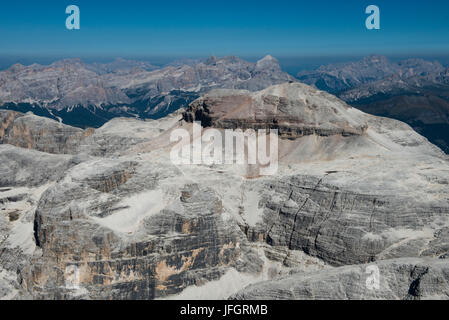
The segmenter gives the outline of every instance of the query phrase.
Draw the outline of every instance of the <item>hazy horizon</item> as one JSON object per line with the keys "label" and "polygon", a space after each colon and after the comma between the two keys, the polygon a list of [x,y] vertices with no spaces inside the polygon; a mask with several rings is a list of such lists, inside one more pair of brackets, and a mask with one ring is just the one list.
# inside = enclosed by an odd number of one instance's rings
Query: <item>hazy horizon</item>
{"label": "hazy horizon", "polygon": [[[236,54],[224,55],[219,55],[216,57],[233,56],[237,56],[245,61],[255,62],[269,53],[278,60],[283,70],[295,76],[299,71],[313,69],[323,65],[355,61],[371,55],[380,55],[385,56],[392,61],[397,61],[415,58],[431,61],[437,61],[448,68],[449,64],[449,53],[445,55],[418,54],[400,55],[391,55],[379,53],[375,53],[364,55],[305,56],[300,56],[274,55],[269,52],[255,56],[241,56]],[[8,55],[0,54],[0,70],[4,70],[18,63],[27,66],[34,64],[48,65],[56,61],[64,59],[80,59],[85,63],[108,63],[120,58],[128,60],[135,60],[148,62],[158,67],[162,67],[173,62],[181,60],[192,59],[204,60],[210,57],[210,55],[184,56],[179,55],[175,56],[154,56],[150,55],[146,56],[120,55],[101,56],[93,55],[19,55]]]}

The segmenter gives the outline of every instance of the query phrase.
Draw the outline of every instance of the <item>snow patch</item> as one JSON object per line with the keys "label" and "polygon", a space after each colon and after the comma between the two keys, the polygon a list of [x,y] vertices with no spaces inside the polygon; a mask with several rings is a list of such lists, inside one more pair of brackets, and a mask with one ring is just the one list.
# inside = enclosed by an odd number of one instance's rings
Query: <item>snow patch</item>
{"label": "snow patch", "polygon": [[25,255],[32,255],[36,247],[34,240],[33,231],[33,222],[26,222],[18,221],[14,226],[8,239],[7,243],[9,248],[15,248],[19,247]]}
{"label": "snow patch", "polygon": [[201,286],[192,286],[187,288],[177,295],[167,297],[166,300],[223,300],[247,286],[257,281],[260,276],[257,276],[241,273],[234,269],[230,269],[218,280],[209,282]]}
{"label": "snow patch", "polygon": [[141,222],[146,218],[159,212],[166,207],[167,203],[164,199],[164,194],[162,190],[158,189],[133,196],[122,201],[119,205],[127,208],[109,216],[104,218],[92,217],[96,222],[115,231],[123,233],[134,233],[138,228]]}
{"label": "snow patch", "polygon": [[260,193],[253,191],[244,192],[243,199],[244,215],[244,219],[249,226],[255,227],[258,222],[262,222],[263,212],[263,208],[259,208]]}

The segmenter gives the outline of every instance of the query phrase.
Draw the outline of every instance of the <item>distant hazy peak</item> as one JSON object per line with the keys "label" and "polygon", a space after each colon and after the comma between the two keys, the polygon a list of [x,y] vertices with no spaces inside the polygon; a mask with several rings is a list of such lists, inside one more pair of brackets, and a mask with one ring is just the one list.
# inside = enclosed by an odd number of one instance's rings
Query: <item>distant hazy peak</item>
{"label": "distant hazy peak", "polygon": [[13,65],[8,69],[7,70],[11,72],[17,72],[26,68],[27,67],[19,63],[17,63]]}
{"label": "distant hazy peak", "polygon": [[271,55],[267,55],[261,59],[256,62],[259,63],[266,63],[279,64],[278,60],[272,56]]}
{"label": "distant hazy peak", "polygon": [[280,65],[277,59],[276,59],[270,55],[266,55],[266,56],[258,61],[257,60],[256,66],[256,70],[273,70],[280,71],[281,69]]}
{"label": "distant hazy peak", "polygon": [[371,56],[364,57],[362,60],[362,61],[374,63],[380,63],[378,62],[386,63],[390,63],[389,59],[386,57],[382,55],[369,55]]}
{"label": "distant hazy peak", "polygon": [[259,60],[260,61],[269,61],[269,60],[273,61],[278,62],[278,60],[272,56],[268,54],[266,56]]}
{"label": "distant hazy peak", "polygon": [[212,56],[208,58],[204,63],[207,65],[212,65],[216,63],[217,59],[217,57],[216,56]]}
{"label": "distant hazy peak", "polygon": [[84,66],[85,65],[81,59],[77,58],[72,58],[68,59],[64,59],[54,62],[49,66],[55,66],[59,67],[69,65],[80,65]]}
{"label": "distant hazy peak", "polygon": [[237,63],[249,63],[245,61],[236,56],[227,56],[219,58],[215,57],[217,56],[212,56],[207,59],[204,62],[205,65],[214,65],[218,63],[234,64]]}

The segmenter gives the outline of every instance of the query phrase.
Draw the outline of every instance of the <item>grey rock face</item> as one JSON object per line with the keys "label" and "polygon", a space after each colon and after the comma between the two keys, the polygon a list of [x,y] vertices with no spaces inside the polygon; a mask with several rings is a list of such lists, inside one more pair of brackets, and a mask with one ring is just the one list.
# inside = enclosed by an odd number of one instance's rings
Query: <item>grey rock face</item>
{"label": "grey rock face", "polygon": [[418,59],[412,59],[403,61],[397,63],[399,69],[393,74],[378,80],[366,82],[359,86],[355,86],[346,92],[339,94],[339,97],[348,102],[352,102],[363,99],[366,99],[379,94],[396,94],[399,92],[414,92],[419,91],[420,88],[439,86],[444,84],[442,77],[445,71],[444,67],[437,62],[430,62]]}
{"label": "grey rock face", "polygon": [[[445,260],[406,258],[408,259],[385,260],[375,264],[343,267],[306,274],[294,274],[281,279],[257,284],[248,287],[231,297],[237,300],[245,299],[252,300],[270,300],[274,299],[285,300],[375,300],[383,299],[388,300],[449,299],[448,281],[449,265]],[[371,273],[368,268],[375,266],[379,271],[379,288],[367,289],[367,282]]]}
{"label": "grey rock face", "polygon": [[[261,268],[261,260],[251,259],[252,254],[245,245],[246,240],[236,224],[222,221],[222,201],[213,190],[195,185],[179,186],[178,199],[164,210],[164,197],[159,188],[164,181],[180,174],[172,167],[157,166],[118,161],[102,161],[82,164],[82,168],[73,167],[71,183],[63,182],[48,190],[43,196],[36,210],[35,220],[36,244],[44,250],[42,256],[32,261],[27,279],[32,280],[28,285],[31,291],[36,293],[36,298],[68,298],[78,294],[83,298],[98,299],[152,299],[178,293],[185,287],[217,279],[230,267],[256,272]],[[147,203],[147,207],[141,208],[142,204],[130,201],[128,205],[121,205],[121,200],[136,194],[137,188],[141,194],[140,199]],[[126,212],[129,217],[119,215]]]}
{"label": "grey rock face", "polygon": [[76,59],[64,60],[56,62],[49,66],[45,66],[33,65],[28,67],[16,65],[5,71],[0,72],[0,100],[2,105],[9,102],[37,104],[43,106],[60,110],[65,107],[71,107],[79,105],[89,106],[87,105],[99,106],[103,104],[109,104],[126,103],[130,101],[128,97],[119,90],[107,85],[98,74],[87,69],[81,61]]}
{"label": "grey rock face", "polygon": [[[443,202],[438,206],[435,202],[428,205],[415,201],[408,196],[357,193],[334,185],[328,182],[333,180],[331,176],[325,176],[321,178],[302,176],[295,176],[273,181],[267,185],[271,197],[262,202],[264,213],[263,222],[248,231],[252,234],[256,234],[272,246],[287,247],[292,250],[300,250],[335,266],[367,263],[388,258],[420,256],[443,257],[447,255],[446,228],[432,227],[433,223],[445,219],[449,212],[447,205]],[[431,250],[427,250],[429,240],[434,238]]]}
{"label": "grey rock face", "polygon": [[0,186],[5,188],[13,186],[39,186],[50,181],[54,181],[63,176],[64,172],[70,167],[82,161],[82,158],[70,156],[54,155],[49,154],[32,150],[25,151],[21,148],[14,147],[9,145],[0,145],[0,159],[2,160],[0,164]]}
{"label": "grey rock face", "polygon": [[[447,278],[449,191],[449,163],[446,155],[407,125],[394,120],[367,115],[332,96],[305,85],[291,83],[271,87],[256,93],[239,90],[215,91],[194,102],[184,114],[179,113],[157,121],[141,121],[133,119],[116,119],[89,134],[74,148],[75,155],[51,154],[4,144],[0,147],[0,297],[44,299],[100,299],[211,298],[298,299],[302,298],[369,299],[447,299]],[[257,124],[270,128],[275,123],[297,128],[314,127],[312,132],[286,136],[279,140],[279,170],[275,176],[248,178],[246,165],[175,165],[169,160],[173,144],[169,138],[174,129],[192,130],[191,120],[208,120],[207,126],[222,128],[252,128]],[[380,271],[380,289],[372,291],[366,287],[367,265],[377,265]],[[22,118],[26,125],[36,122],[38,117],[10,113],[5,117],[11,124]],[[62,142],[58,151],[67,149]],[[47,122],[50,127],[59,123]],[[357,134],[344,134],[353,130]]]}
{"label": "grey rock face", "polygon": [[115,72],[119,72],[123,70],[136,69],[142,69],[147,71],[151,71],[157,69],[157,67],[146,61],[127,60],[122,58],[116,58],[115,60],[109,63],[94,63],[87,65],[87,68],[95,72],[100,75]]}
{"label": "grey rock face", "polygon": [[0,143],[53,154],[79,154],[96,156],[115,155],[140,143],[151,140],[152,137],[159,135],[162,131],[175,124],[179,119],[178,113],[175,113],[158,122],[144,122],[132,119],[126,119],[112,120],[104,126],[96,130],[92,128],[84,130],[59,123],[59,122],[43,117],[36,116],[31,113],[24,114],[6,110],[0,110]]}
{"label": "grey rock face", "polygon": [[320,89],[335,93],[339,92],[359,86],[362,84],[383,79],[393,74],[399,70],[399,66],[392,63],[385,57],[381,56],[371,56],[365,58],[360,61],[323,66],[314,71],[302,71],[298,73],[297,78],[302,82],[312,85],[314,85]]}

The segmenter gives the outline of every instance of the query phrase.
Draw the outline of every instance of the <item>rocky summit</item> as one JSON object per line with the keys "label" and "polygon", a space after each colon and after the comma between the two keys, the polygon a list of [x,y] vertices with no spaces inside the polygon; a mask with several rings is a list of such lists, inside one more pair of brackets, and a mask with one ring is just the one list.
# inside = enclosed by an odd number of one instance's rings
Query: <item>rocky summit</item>
{"label": "rocky summit", "polygon": [[[303,84],[284,83],[258,91],[245,91],[254,87],[211,91],[191,103],[188,108],[156,120],[117,118],[96,129],[78,129],[30,114],[7,111],[0,112],[0,299],[374,299],[449,299],[449,159],[443,152],[402,122],[365,114],[333,96]],[[225,165],[175,165],[170,161],[171,133],[177,129],[192,130],[194,120],[201,122],[205,133],[209,129],[279,129],[279,171],[273,176],[248,176],[248,166],[239,164]],[[272,65],[271,57],[255,65],[257,69]],[[209,65],[221,65],[212,58],[201,67],[206,73]],[[371,284],[371,270],[377,271],[377,283]]]}

